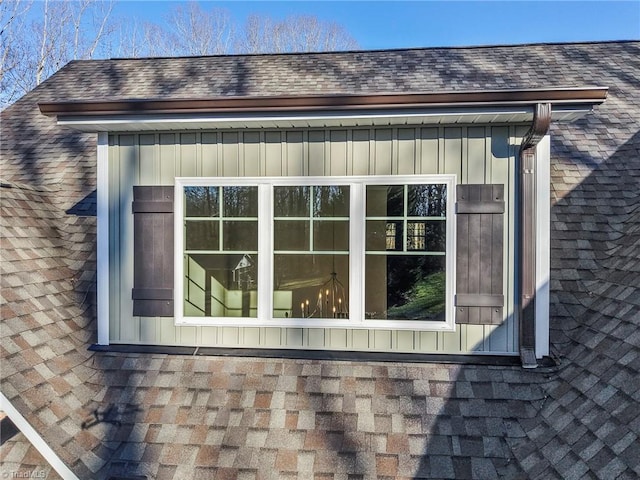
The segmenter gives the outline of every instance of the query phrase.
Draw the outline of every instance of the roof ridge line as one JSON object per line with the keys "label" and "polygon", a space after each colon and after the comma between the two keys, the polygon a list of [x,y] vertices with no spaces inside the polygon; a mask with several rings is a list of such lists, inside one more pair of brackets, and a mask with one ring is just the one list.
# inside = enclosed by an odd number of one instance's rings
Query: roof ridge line
{"label": "roof ridge line", "polygon": [[636,39],[610,40],[591,40],[544,42],[506,43],[471,45],[453,45],[402,47],[385,48],[337,50],[325,51],[287,52],[236,53],[192,55],[160,56],[132,57],[113,57],[102,59],[83,59],[73,60],[69,63],[83,62],[108,61],[137,60],[191,59],[204,58],[238,58],[257,57],[327,55],[356,54],[406,52],[436,50],[463,50],[530,47],[535,46],[592,45],[597,44],[623,44],[640,42],[640,38]]}

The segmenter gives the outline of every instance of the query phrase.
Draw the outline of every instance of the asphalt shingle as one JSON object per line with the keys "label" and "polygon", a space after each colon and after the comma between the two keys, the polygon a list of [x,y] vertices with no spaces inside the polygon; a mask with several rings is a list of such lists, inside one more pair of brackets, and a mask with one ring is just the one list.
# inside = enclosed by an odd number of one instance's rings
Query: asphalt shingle
{"label": "asphalt shingle", "polygon": [[[0,228],[1,232],[2,392],[80,478],[105,479],[113,475],[145,475],[149,478],[375,478],[632,478],[640,473],[640,390],[636,381],[640,370],[640,46],[638,42],[594,43],[287,55],[84,61],[73,62],[2,113]],[[146,98],[210,98],[224,96],[331,94],[593,86],[609,87],[608,100],[578,122],[552,126],[551,340],[557,367],[530,372],[511,367],[199,357],[89,353],[86,347],[95,341],[95,135],[72,132],[39,113],[38,101]],[[0,447],[4,470],[39,465],[19,438]]]}

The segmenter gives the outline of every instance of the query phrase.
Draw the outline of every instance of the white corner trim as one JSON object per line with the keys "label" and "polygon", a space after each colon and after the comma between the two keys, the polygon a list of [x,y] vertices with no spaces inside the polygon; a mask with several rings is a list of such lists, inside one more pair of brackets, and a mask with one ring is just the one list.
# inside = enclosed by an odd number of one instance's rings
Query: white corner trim
{"label": "white corner trim", "polygon": [[109,222],[109,195],[108,132],[99,132],[97,143],[97,276],[97,342],[101,345],[109,345]]}
{"label": "white corner trim", "polygon": [[80,480],[63,462],[60,458],[49,446],[44,440],[3,394],[0,392],[0,410],[4,411],[15,425],[51,466],[63,479],[68,480]]}
{"label": "white corner trim", "polygon": [[549,355],[549,341],[550,269],[550,186],[551,182],[550,175],[550,138],[547,134],[537,145],[536,186],[536,243],[537,247],[535,271],[536,279],[536,287],[535,308],[536,316],[535,321],[536,329],[535,333],[536,357],[540,358]]}

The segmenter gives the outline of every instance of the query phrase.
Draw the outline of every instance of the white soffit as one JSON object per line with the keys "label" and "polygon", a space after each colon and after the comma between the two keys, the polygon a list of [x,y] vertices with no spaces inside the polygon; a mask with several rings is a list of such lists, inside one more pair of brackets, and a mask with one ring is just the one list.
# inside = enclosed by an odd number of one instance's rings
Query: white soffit
{"label": "white soffit", "polygon": [[[367,127],[390,126],[419,126],[481,124],[529,124],[533,119],[533,110],[530,106],[493,107],[446,109],[363,111],[346,113],[344,111],[313,113],[302,112],[277,114],[228,114],[224,115],[190,114],[105,115],[58,116],[58,124],[86,132],[108,132],[234,129],[264,129]],[[592,105],[579,105],[577,106],[554,106],[552,113],[552,121],[572,121],[592,111]]]}

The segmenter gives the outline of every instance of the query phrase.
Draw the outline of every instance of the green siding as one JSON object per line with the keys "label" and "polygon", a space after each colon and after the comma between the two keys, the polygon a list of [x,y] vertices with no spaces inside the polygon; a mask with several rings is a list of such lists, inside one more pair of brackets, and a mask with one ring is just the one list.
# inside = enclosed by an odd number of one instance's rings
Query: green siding
{"label": "green siding", "polygon": [[[467,353],[472,352],[515,353],[517,349],[517,325],[514,306],[514,167],[516,148],[527,127],[501,126],[442,126],[363,129],[289,130],[157,133],[111,135],[109,140],[110,220],[110,281],[112,292],[110,299],[110,342],[117,343],[242,347],[393,351],[431,353]],[[456,173],[460,183],[504,183],[507,203],[505,238],[505,322],[500,326],[456,325],[456,332],[441,332],[304,328],[184,326],[176,328],[172,318],[133,317],[131,300],[133,253],[131,201],[133,185],[173,185],[175,176],[236,176],[412,174]]]}

